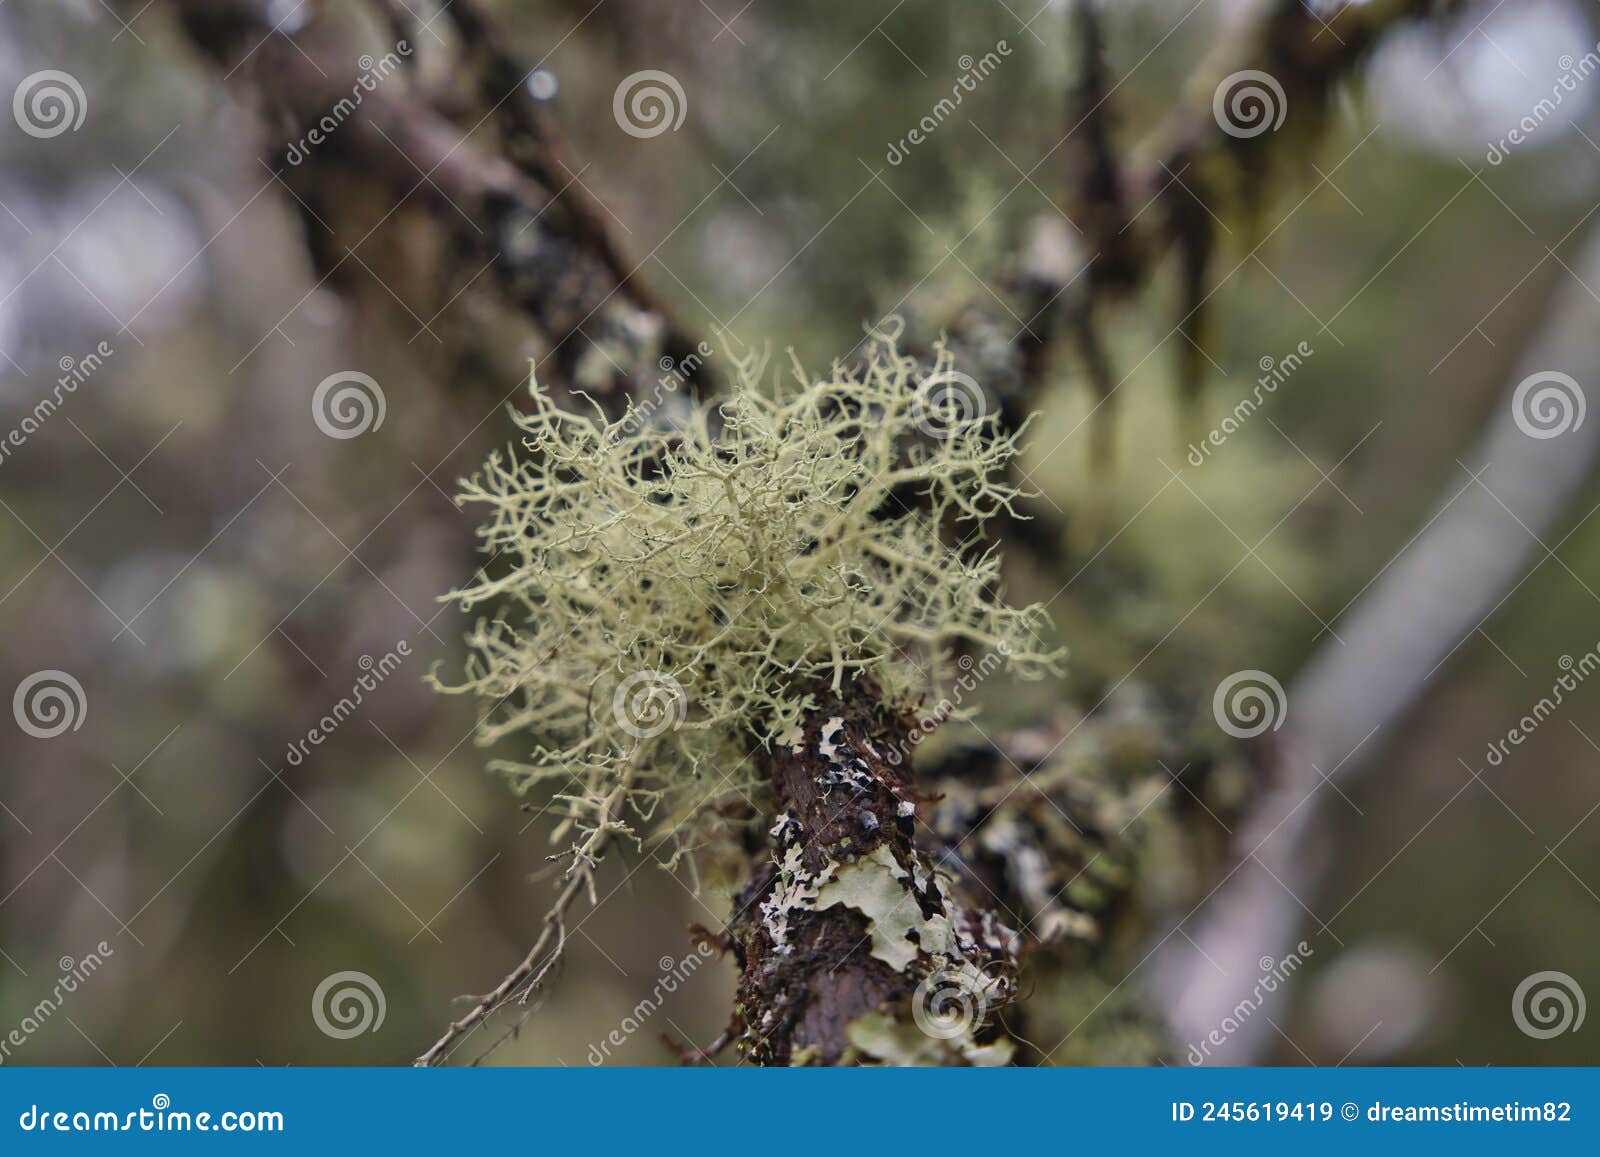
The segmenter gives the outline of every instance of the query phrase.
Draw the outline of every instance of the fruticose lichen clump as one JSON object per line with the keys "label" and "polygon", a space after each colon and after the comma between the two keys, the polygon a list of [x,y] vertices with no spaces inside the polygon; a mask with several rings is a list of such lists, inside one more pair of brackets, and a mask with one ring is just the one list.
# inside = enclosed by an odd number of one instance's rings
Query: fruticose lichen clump
{"label": "fruticose lichen clump", "polygon": [[1056,658],[1036,642],[1044,611],[1009,607],[997,596],[998,562],[992,552],[946,542],[1010,506],[1020,493],[1002,477],[1022,431],[1004,435],[990,416],[957,413],[949,395],[933,388],[956,377],[942,349],[931,368],[897,352],[892,330],[870,334],[860,363],[814,380],[795,362],[792,382],[768,381],[766,356],[735,357],[737,384],[719,404],[696,404],[672,427],[638,410],[616,419],[564,410],[535,383],[527,411],[516,415],[524,451],[493,455],[457,500],[488,508],[479,536],[488,562],[473,584],[448,596],[465,608],[494,607],[470,632],[465,683],[443,689],[486,699],[477,739],[486,745],[514,735],[534,743],[525,760],[495,762],[523,790],[554,780],[571,829],[621,828],[625,804],[629,835],[676,832],[722,795],[764,791],[754,756],[796,734],[817,697],[864,689],[892,710],[910,710],[954,675],[956,648],[1000,654],[1024,677],[1042,674]]}

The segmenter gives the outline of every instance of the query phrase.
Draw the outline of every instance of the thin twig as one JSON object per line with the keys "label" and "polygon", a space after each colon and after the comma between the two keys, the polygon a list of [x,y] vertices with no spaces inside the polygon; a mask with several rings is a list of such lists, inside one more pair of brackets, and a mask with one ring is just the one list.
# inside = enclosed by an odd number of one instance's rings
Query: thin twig
{"label": "thin twig", "polygon": [[450,1024],[437,1041],[413,1062],[416,1067],[431,1067],[442,1062],[456,1043],[521,992],[523,1001],[540,987],[550,972],[562,959],[566,942],[565,914],[582,891],[589,891],[591,906],[595,901],[593,873],[617,831],[624,829],[614,820],[625,796],[625,782],[614,788],[603,805],[601,822],[572,853],[574,862],[566,871],[566,882],[543,919],[543,926],[534,945],[513,970],[492,990],[478,1000],[465,1016]]}

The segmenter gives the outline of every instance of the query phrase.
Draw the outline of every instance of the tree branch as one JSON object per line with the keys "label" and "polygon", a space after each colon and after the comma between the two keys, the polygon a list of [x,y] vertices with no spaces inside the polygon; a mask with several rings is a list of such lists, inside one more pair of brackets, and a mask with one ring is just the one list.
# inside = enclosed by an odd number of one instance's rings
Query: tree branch
{"label": "tree branch", "polygon": [[[530,323],[547,339],[559,382],[613,402],[657,380],[663,353],[678,363],[698,344],[627,266],[597,205],[574,178],[554,119],[526,89],[526,71],[500,45],[504,40],[475,4],[461,3],[449,8],[479,92],[477,123],[498,127],[500,152],[487,151],[466,129],[429,105],[423,92],[394,75],[358,89],[349,65],[356,54],[330,22],[316,17],[294,31],[274,24],[264,0],[170,0],[190,40],[260,104],[285,145],[321,133],[298,163],[284,167],[280,147],[265,160],[295,195],[306,219],[311,251],[326,276],[341,268],[354,248],[401,223],[400,209],[414,199],[435,209],[421,226],[441,232],[439,266],[424,271],[425,279],[450,279],[465,287],[485,268],[505,307]],[[364,217],[353,217],[352,182],[374,188],[374,208]],[[420,300],[406,300],[408,310],[427,316]],[[687,376],[704,373],[695,358]],[[402,285],[401,299],[418,297]]]}
{"label": "tree branch", "polygon": [[880,708],[868,688],[858,684],[850,698],[825,700],[793,747],[765,755],[780,809],[773,860],[760,867],[739,898],[730,931],[742,967],[736,1005],[740,1052],[761,1064],[1000,1064],[1010,1059],[1014,1045],[988,1016],[1014,998],[1017,937],[992,914],[961,906],[930,859],[913,845],[917,801],[907,774],[888,757],[908,750],[908,725]]}
{"label": "tree branch", "polygon": [[[1275,785],[1257,801],[1251,820],[1237,834],[1237,862],[1226,887],[1210,906],[1191,953],[1180,948],[1159,963],[1164,999],[1179,1039],[1198,1039],[1226,1015],[1237,999],[1238,977],[1254,974],[1258,957],[1282,958],[1300,926],[1302,911],[1295,897],[1313,894],[1321,876],[1318,833],[1322,778],[1344,785],[1378,766],[1374,757],[1422,698],[1433,675],[1526,580],[1530,558],[1544,550],[1543,536],[1557,525],[1600,457],[1600,424],[1591,419],[1554,436],[1532,437],[1526,430],[1542,424],[1530,396],[1517,389],[1532,376],[1554,371],[1580,373],[1600,365],[1600,336],[1594,327],[1595,306],[1586,286],[1600,279],[1600,239],[1590,238],[1573,264],[1579,281],[1553,302],[1543,326],[1525,352],[1479,446],[1421,531],[1369,587],[1337,627],[1341,643],[1330,642],[1315,654],[1288,691],[1289,720],[1270,753]],[[1257,1063],[1268,1043],[1269,1019],[1243,1020],[1220,1056],[1230,1063]]]}

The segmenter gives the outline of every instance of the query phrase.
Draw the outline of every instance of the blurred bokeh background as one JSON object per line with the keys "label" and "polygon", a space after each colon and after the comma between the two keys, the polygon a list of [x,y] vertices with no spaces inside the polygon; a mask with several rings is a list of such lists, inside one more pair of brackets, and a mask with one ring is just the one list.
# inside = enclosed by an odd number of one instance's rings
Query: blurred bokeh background
{"label": "blurred bokeh background", "polygon": [[[24,111],[0,124],[0,438],[0,554],[0,692],[42,671],[67,672],[82,688],[79,725],[51,738],[0,727],[0,1037],[104,941],[106,961],[3,1058],[7,1064],[403,1063],[526,951],[551,891],[547,816],[484,772],[471,704],[431,693],[422,674],[461,663],[463,618],[437,598],[471,576],[473,524],[451,501],[454,483],[512,432],[503,408],[539,343],[478,300],[474,273],[413,293],[405,220],[454,211],[416,199],[327,276],[308,254],[308,206],[283,178],[286,139],[181,29],[171,5],[17,0],[0,7],[0,96],[45,69],[67,73],[81,89],[82,125],[47,136],[23,131]],[[1062,697],[1089,703],[1135,669],[1206,724],[1217,679],[1247,667],[1290,677],[1337,634],[1342,616],[1470,475],[1464,469],[1546,314],[1576,296],[1600,324],[1600,287],[1576,260],[1600,199],[1600,7],[1588,0],[1477,3],[1387,32],[1337,95],[1306,162],[1263,181],[1259,215],[1222,225],[1204,396],[1187,423],[1171,382],[1182,302],[1170,270],[1103,323],[1118,379],[1109,465],[1090,462],[1097,396],[1072,358],[1054,363],[1029,445],[1030,479],[1063,517],[1065,572],[1017,564],[1014,593],[1050,602],[1072,662],[1059,685],[985,687],[987,729],[1027,725]],[[506,0],[489,6],[566,134],[574,167],[630,266],[687,326],[825,361],[848,353],[867,323],[908,298],[979,296],[1033,222],[1061,214],[1064,92],[1074,59],[1069,7],[1051,0],[778,4],[772,0]],[[1509,1005],[1524,976],[1555,969],[1600,992],[1600,822],[1580,823],[1600,801],[1600,685],[1581,687],[1497,766],[1484,755],[1600,638],[1600,491],[1589,481],[1539,539],[1526,574],[1430,677],[1415,708],[1374,742],[1369,767],[1318,801],[1326,858],[1300,930],[1317,949],[1278,1008],[1268,1060],[1281,1063],[1539,1064],[1595,1061],[1596,1026],[1543,1041],[1519,1031]],[[577,924],[561,978],[495,1063],[581,1064],[690,946],[685,925],[725,919],[727,889],[632,857],[606,865],[604,904]],[[1180,103],[1206,108],[1192,81],[1264,6],[1235,0],[1122,0],[1106,14],[1119,146],[1135,152]],[[434,0],[360,6],[270,4],[283,39],[328,21],[378,59],[408,36],[416,55],[386,86],[433,84],[454,32]],[[658,1032],[704,1046],[725,1024],[734,966],[704,965],[608,1062],[670,1063]],[[612,105],[622,79],[647,68],[677,79],[687,109],[681,129],[646,138],[623,131]],[[384,421],[356,438],[328,437],[314,420],[313,393],[328,376],[352,371],[382,384]],[[347,970],[382,986],[382,1027],[346,1040],[322,1033],[310,1011],[318,984]],[[1302,342],[1314,352],[1202,466],[1186,460],[1187,447]],[[999,43],[1001,62],[897,162],[893,149]],[[386,654],[400,661],[321,744],[290,753]],[[463,333],[490,334],[502,360],[458,355]],[[1555,366],[1596,394],[1600,349],[1588,364]],[[1496,161],[1490,151],[1531,114],[1538,124]]]}

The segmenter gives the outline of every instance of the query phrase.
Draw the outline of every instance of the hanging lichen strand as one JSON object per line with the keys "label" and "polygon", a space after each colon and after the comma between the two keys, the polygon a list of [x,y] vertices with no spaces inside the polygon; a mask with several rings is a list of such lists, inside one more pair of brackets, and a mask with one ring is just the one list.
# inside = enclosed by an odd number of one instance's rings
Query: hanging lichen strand
{"label": "hanging lichen strand", "polygon": [[553,781],[567,820],[556,836],[610,831],[676,837],[715,800],[730,793],[766,791],[757,755],[796,736],[819,695],[844,696],[863,688],[892,711],[908,710],[925,695],[938,696],[950,676],[957,644],[1003,656],[1023,677],[1043,674],[1058,657],[1037,643],[1045,612],[998,601],[996,556],[947,546],[940,527],[972,529],[1019,497],[1002,472],[1023,431],[1002,435],[991,416],[955,413],[949,396],[927,388],[952,376],[948,355],[941,349],[931,370],[896,352],[894,331],[870,334],[863,362],[813,380],[796,363],[793,382],[764,388],[766,357],[736,358],[737,386],[719,405],[693,405],[681,423],[665,429],[657,416],[633,410],[617,421],[562,410],[534,383],[529,412],[516,414],[526,453],[494,454],[457,499],[489,510],[478,536],[489,561],[473,584],[448,596],[465,608],[494,607],[470,632],[465,682],[440,688],[485,699],[478,741],[530,743],[522,759],[493,762],[522,791]]}

